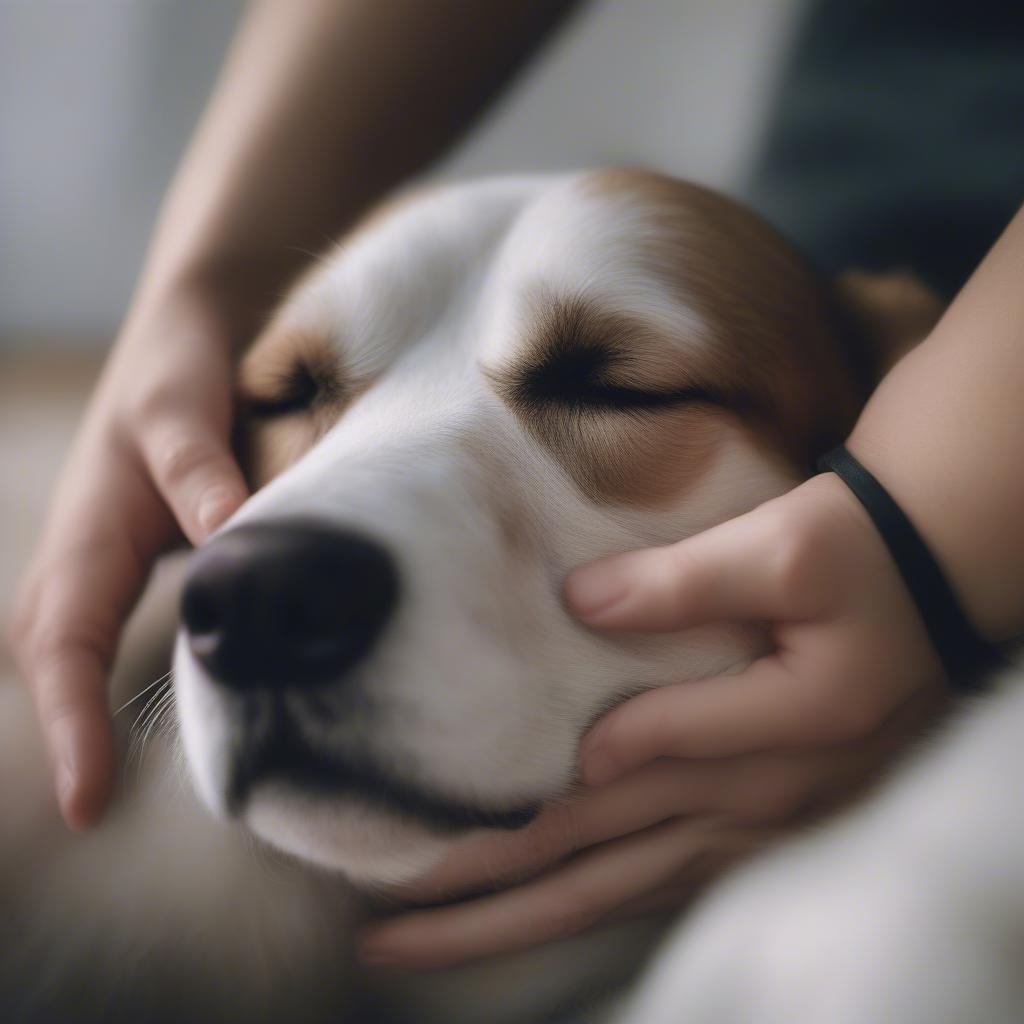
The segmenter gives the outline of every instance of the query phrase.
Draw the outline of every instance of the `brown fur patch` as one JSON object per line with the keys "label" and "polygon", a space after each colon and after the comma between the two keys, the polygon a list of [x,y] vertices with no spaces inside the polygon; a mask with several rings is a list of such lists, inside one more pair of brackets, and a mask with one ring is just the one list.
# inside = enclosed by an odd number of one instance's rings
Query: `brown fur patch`
{"label": "brown fur patch", "polygon": [[[275,320],[256,339],[241,362],[237,378],[238,410],[235,432],[236,451],[251,487],[260,488],[295,462],[319,440],[338,419],[349,401],[367,386],[365,381],[355,381],[345,370],[337,345],[324,335],[287,326]],[[371,232],[402,209],[434,190],[433,186],[418,186],[404,191],[372,206],[320,259],[314,260],[289,288],[289,298],[281,306],[286,310],[292,298],[302,293],[344,246],[357,236]],[[274,414],[267,413],[286,398],[297,368],[311,375],[319,391],[309,408]]]}
{"label": "brown fur patch", "polygon": [[816,455],[846,434],[866,394],[858,393],[845,345],[845,324],[837,318],[827,286],[797,251],[761,218],[720,194],[698,186],[644,171],[614,170],[593,174],[584,186],[593,194],[633,196],[666,229],[666,244],[652,254],[652,270],[701,316],[711,333],[711,344],[704,347],[707,362],[693,371],[722,394],[730,406],[759,414],[759,428],[770,428],[787,456],[801,466],[809,466]]}
{"label": "brown fur patch", "polygon": [[932,331],[942,315],[945,305],[941,298],[910,271],[893,271],[884,273],[850,270],[839,275],[835,282],[835,292],[838,301],[849,316],[870,354],[879,377],[889,370],[901,357]]}
{"label": "brown fur patch", "polygon": [[[568,297],[547,297],[515,362],[491,373],[497,391],[527,426],[556,456],[581,488],[595,500],[648,504],[670,499],[701,474],[727,422],[744,421],[752,436],[801,471],[809,470],[816,456],[847,433],[863,399],[844,348],[845,335],[823,283],[789,245],[763,221],[726,198],[700,187],[644,171],[616,170],[592,174],[582,183],[585,194],[635,202],[664,238],[647,253],[648,270],[703,320],[702,339],[682,348],[647,325]],[[612,387],[649,391],[666,399],[617,408],[611,399],[606,407],[527,399],[523,381],[554,354],[575,347],[582,332],[611,354],[601,382]]]}
{"label": "brown fur patch", "polygon": [[329,337],[277,323],[270,326],[254,343],[240,365],[238,376],[238,414],[236,426],[236,446],[240,462],[250,485],[255,489],[263,486],[297,460],[316,443],[338,419],[354,390],[353,383],[346,379],[340,355]]}
{"label": "brown fur patch", "polygon": [[486,371],[494,389],[530,432],[544,444],[587,496],[596,501],[656,504],[673,498],[683,480],[693,480],[704,467],[723,426],[724,412],[714,405],[710,395],[673,353],[670,342],[646,324],[620,313],[605,311],[578,298],[562,300],[540,293],[531,304],[532,333],[512,363]]}

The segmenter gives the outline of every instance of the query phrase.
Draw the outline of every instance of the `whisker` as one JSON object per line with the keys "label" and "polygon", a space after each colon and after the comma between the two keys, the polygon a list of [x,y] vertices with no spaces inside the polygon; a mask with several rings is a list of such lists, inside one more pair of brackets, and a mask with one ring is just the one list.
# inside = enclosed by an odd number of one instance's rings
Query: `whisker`
{"label": "whisker", "polygon": [[159,726],[167,711],[174,705],[175,695],[173,688],[169,687],[161,695],[160,699],[149,716],[148,723],[138,745],[137,758],[137,778],[141,776],[144,760],[145,750],[151,735]]}
{"label": "whisker", "polygon": [[170,688],[170,680],[165,680],[162,686],[154,693],[149,698],[141,710],[133,723],[131,730],[131,734],[136,734],[145,724],[153,707],[163,698]]}
{"label": "whisker", "polygon": [[113,718],[120,714],[128,707],[149,691],[160,684],[167,681],[172,674],[173,670],[170,670],[164,674],[141,690],[113,712]]}
{"label": "whisker", "polygon": [[155,712],[168,693],[173,691],[169,680],[166,680],[163,685],[149,699],[135,720],[129,733],[129,744],[126,759],[126,764],[130,761],[137,747],[143,731],[147,728]]}

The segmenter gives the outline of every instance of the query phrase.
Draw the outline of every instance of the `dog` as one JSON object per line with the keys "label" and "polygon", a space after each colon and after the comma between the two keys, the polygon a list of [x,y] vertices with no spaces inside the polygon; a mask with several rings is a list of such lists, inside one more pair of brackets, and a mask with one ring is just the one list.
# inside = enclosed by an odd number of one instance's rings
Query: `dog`
{"label": "dog", "polygon": [[[3,691],[0,750],[2,800],[0,1001],[5,1020],[40,1021],[539,1021],[625,985],[666,929],[664,918],[597,927],[576,938],[462,969],[379,983],[355,967],[351,938],[357,922],[380,908],[382,888],[421,876],[472,830],[521,828],[546,803],[572,794],[579,737],[603,711],[647,688],[739,670],[765,649],[756,626],[710,626],[666,637],[602,636],[581,627],[561,605],[561,584],[569,570],[598,556],[681,539],[784,493],[807,475],[817,455],[846,434],[884,361],[925,334],[938,312],[925,291],[901,278],[824,280],[765,222],[719,194],[647,171],[607,170],[579,174],[498,178],[425,189],[379,210],[321,258],[296,286],[245,355],[239,370],[239,453],[257,493],[188,562],[173,653],[173,689],[152,688],[129,649],[122,659],[112,710],[131,700],[147,708],[117,807],[100,830],[66,839],[51,808],[44,760],[20,693]],[[141,617],[160,618],[159,594]]]}
{"label": "dog", "polygon": [[1024,807],[1020,793],[1024,720],[1024,681],[1019,667],[1005,671],[989,696],[953,719],[877,796],[827,828],[785,845],[729,878],[671,938],[621,1018],[637,1024],[819,1024],[964,1024],[1015,1024],[1024,1018],[1024,979],[1020,970],[1024,941]]}

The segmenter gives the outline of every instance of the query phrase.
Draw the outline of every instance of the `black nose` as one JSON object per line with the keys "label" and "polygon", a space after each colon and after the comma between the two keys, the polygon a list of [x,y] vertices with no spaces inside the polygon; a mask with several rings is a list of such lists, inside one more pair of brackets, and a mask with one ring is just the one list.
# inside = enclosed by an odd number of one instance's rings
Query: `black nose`
{"label": "black nose", "polygon": [[182,617],[193,654],[217,681],[236,689],[310,686],[336,679],[369,652],[395,606],[399,582],[393,561],[381,546],[363,537],[314,521],[289,520],[240,526],[221,535],[192,556],[182,600]]}

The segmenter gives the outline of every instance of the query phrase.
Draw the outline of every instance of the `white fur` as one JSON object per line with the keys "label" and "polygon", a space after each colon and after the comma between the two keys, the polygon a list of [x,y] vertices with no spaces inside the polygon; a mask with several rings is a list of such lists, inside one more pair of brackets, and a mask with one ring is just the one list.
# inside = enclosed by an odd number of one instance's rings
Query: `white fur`
{"label": "white fur", "polygon": [[[589,196],[576,177],[501,180],[440,191],[410,204],[333,256],[282,315],[290,327],[328,332],[348,365],[373,376],[373,384],[309,454],[256,495],[227,526],[297,514],[314,515],[381,540],[398,561],[404,600],[377,649],[344,683],[372,694],[376,709],[340,720],[315,737],[323,745],[357,749],[401,777],[445,798],[498,808],[559,796],[572,784],[578,738],[590,720],[629,691],[725,671],[748,658],[752,648],[734,632],[707,629],[663,641],[617,642],[583,629],[562,607],[559,587],[570,568],[599,555],[672,540],[735,514],[785,489],[793,479],[737,433],[722,436],[711,472],[681,490],[677,501],[657,511],[598,505],[585,497],[491,390],[482,369],[506,362],[524,342],[524,329],[538,285],[558,295],[599,295],[605,307],[631,312],[668,330],[682,351],[705,344],[699,317],[641,270],[661,229],[629,202]],[[444,852],[435,835],[406,821],[397,857],[393,816],[370,828],[367,808],[350,799],[318,800],[277,787],[256,794],[246,823],[271,844],[370,882],[391,882],[423,871]],[[220,811],[229,745],[222,738],[226,703],[179,642],[175,672],[183,737],[199,793],[213,810]],[[529,541],[513,548],[502,536],[501,519],[511,515]]]}
{"label": "white fur", "polygon": [[1019,671],[1004,678],[1001,691],[959,719],[875,799],[832,826],[776,851],[727,881],[670,940],[621,1021],[640,1024],[956,1024],[1015,1024],[1024,1018],[1024,830],[1024,684]]}
{"label": "white fur", "polygon": [[[569,176],[502,179],[447,188],[413,201],[328,256],[281,313],[282,321],[330,337],[351,373],[370,383],[320,444],[248,502],[227,526],[302,513],[370,533],[395,556],[402,578],[402,602],[371,655],[346,683],[372,695],[365,708],[306,737],[311,743],[357,748],[400,778],[442,797],[498,809],[571,791],[578,738],[594,716],[632,691],[739,668],[757,651],[754,634],[714,628],[645,641],[600,636],[581,627],[562,608],[559,589],[569,569],[599,555],[674,540],[744,511],[793,485],[793,474],[737,430],[724,427],[700,478],[681,482],[677,499],[652,509],[589,500],[489,388],[483,371],[517,352],[538,290],[592,297],[670,332],[682,358],[711,342],[698,315],[644,270],[645,254],[665,230],[630,199],[598,196]],[[178,736],[155,736],[140,767],[133,762],[113,818],[85,839],[69,840],[49,809],[45,766],[21,695],[4,691],[0,732],[0,814],[0,1006],[18,1021],[87,1021],[104,1011],[115,1020],[361,1020],[360,995],[372,981],[355,972],[350,946],[355,921],[368,911],[344,877],[372,886],[418,875],[442,856],[448,841],[416,820],[352,798],[317,798],[278,783],[258,786],[241,823],[215,819],[224,812],[229,697],[213,685],[179,639],[174,660],[181,747],[198,800],[180,776]],[[786,978],[798,955],[820,956],[817,975],[798,979],[813,999],[827,966],[837,963],[814,908],[837,898],[828,865],[892,917],[908,907],[875,891],[854,848],[871,855],[890,828],[900,849],[916,851],[914,799],[893,795],[894,810],[866,811],[862,823],[812,841],[821,856],[798,851],[752,874],[701,920],[703,959],[675,951],[651,984],[650,1004],[626,1018],[644,1024],[677,1019],[676,1006],[694,1007],[692,1021],[876,1022],[884,1017],[793,1016],[770,975]],[[384,983],[372,997],[404,1021],[496,1024],[537,1020],[576,994],[625,980],[660,932],[656,921],[595,930],[577,939],[462,970]],[[970,865],[983,848],[969,839],[1015,809],[974,802],[937,834]],[[775,1015],[713,1016],[733,995],[725,963],[732,956]],[[738,937],[782,920],[788,957],[765,974]],[[152,678],[134,664],[131,641],[121,662],[122,701]],[[872,944],[863,930],[848,932],[870,989]],[[975,892],[945,859],[935,875],[949,891]],[[906,925],[911,945],[922,942],[921,921],[908,912],[891,926]],[[963,743],[980,746],[986,717],[980,716]],[[251,833],[300,859],[283,858],[253,840]],[[940,799],[921,782],[922,807]],[[889,1018],[904,1024],[935,1020],[920,1015]],[[1011,882],[1021,857],[1001,865]],[[808,890],[814,903],[792,916]],[[892,861],[908,874],[913,856]],[[803,894],[787,881],[799,869]]]}

